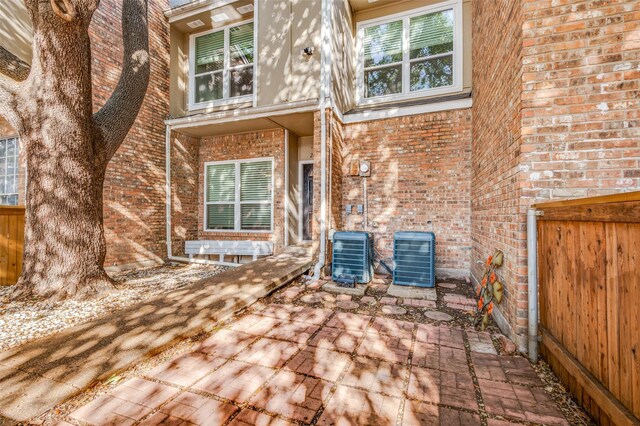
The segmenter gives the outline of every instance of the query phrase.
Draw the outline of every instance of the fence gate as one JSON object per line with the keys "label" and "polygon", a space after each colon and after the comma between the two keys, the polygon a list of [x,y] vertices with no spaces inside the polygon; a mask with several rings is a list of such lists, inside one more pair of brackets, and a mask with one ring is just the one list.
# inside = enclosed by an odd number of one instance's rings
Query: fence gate
{"label": "fence gate", "polygon": [[538,222],[538,258],[540,321],[542,337],[541,354],[548,362],[566,387],[600,424],[639,425],[640,409],[640,192],[535,205],[543,213]]}

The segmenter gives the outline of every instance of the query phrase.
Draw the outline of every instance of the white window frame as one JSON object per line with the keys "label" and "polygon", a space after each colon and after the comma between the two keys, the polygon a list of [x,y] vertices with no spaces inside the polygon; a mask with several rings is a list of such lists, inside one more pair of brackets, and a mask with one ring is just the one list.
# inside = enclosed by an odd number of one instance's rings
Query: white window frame
{"label": "white window frame", "polygon": [[[403,100],[443,95],[463,91],[463,16],[461,0],[449,0],[432,5],[358,23],[356,42],[357,54],[356,101],[358,105],[366,105]],[[453,53],[453,84],[449,86],[410,91],[410,64],[416,60],[410,60],[410,31],[410,19],[419,16],[431,13],[443,11],[453,8],[454,22]],[[364,29],[399,20],[403,20],[403,50],[402,73],[402,93],[365,98],[364,93]],[[441,55],[433,55],[434,59]],[[418,59],[421,61],[431,57]],[[386,64],[380,68],[391,65]]]}
{"label": "white window frame", "polygon": [[[204,162],[204,180],[203,203],[204,207],[203,214],[203,231],[211,233],[244,233],[269,234],[274,232],[274,223],[275,175],[275,166],[274,157],[263,157],[259,158],[254,158],[235,160]],[[241,168],[240,165],[244,163],[261,162],[264,161],[271,161],[271,200],[262,202],[252,201],[240,201],[241,176],[240,173]],[[210,165],[223,165],[225,164],[235,164],[235,193],[234,202],[207,202],[208,177],[207,169]],[[271,202],[271,221],[269,230],[243,230],[241,227],[241,204],[266,204]],[[234,229],[208,229],[208,224],[207,205],[219,205],[221,204],[227,205],[234,204]]]}
{"label": "white window frame", "polygon": [[[0,196],[11,196],[16,195],[16,199],[18,199],[20,194],[19,187],[20,163],[19,165],[20,153],[20,145],[18,136],[11,136],[7,137],[0,137],[0,143],[8,143],[8,141],[13,140],[15,143],[15,162],[16,170],[15,174],[16,184],[16,192],[6,193],[8,192],[0,193]],[[4,178],[8,177],[7,176],[7,161],[6,161],[9,157],[7,154],[7,150],[5,145],[5,162]],[[14,204],[0,204],[3,205],[14,206]],[[18,200],[17,200],[15,205],[18,205]]]}
{"label": "white window frame", "polygon": [[[252,102],[255,107],[257,92],[256,80],[257,64],[257,27],[255,18],[238,22],[206,31],[192,34],[189,38],[188,105],[188,110],[195,110],[224,105],[231,105]],[[196,38],[220,31],[224,31],[224,54],[222,76],[223,74],[223,98],[205,102],[195,102],[195,93],[196,87],[195,83],[196,73],[195,54]],[[253,63],[249,65],[230,66],[230,48],[229,43],[230,29],[235,27],[244,25],[252,22],[254,27],[253,50]],[[253,68],[253,85],[251,94],[237,97],[230,97],[230,75],[231,71],[251,67]],[[212,74],[212,72],[205,72],[197,75]]]}

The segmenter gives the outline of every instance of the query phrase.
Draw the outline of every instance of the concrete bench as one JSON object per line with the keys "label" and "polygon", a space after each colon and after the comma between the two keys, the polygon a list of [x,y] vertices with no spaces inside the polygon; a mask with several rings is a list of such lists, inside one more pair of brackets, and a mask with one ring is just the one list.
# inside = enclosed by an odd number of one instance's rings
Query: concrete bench
{"label": "concrete bench", "polygon": [[254,261],[260,256],[265,256],[273,254],[273,243],[269,241],[240,241],[218,240],[200,240],[196,241],[185,241],[185,252],[191,260],[194,255],[219,255],[220,262],[224,262],[224,255],[237,256],[252,256]]}

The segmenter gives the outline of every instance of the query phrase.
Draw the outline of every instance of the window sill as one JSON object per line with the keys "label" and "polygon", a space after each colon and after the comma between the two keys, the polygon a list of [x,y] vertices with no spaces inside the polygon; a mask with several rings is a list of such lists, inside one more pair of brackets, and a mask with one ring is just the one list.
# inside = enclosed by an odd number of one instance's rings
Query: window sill
{"label": "window sill", "polygon": [[345,115],[356,114],[369,111],[385,110],[392,108],[398,108],[415,106],[440,103],[458,100],[471,98],[471,91],[467,90],[438,96],[426,96],[415,98],[403,98],[391,100],[378,101],[380,102],[365,104],[360,104],[353,109],[345,113]]}
{"label": "window sill", "polygon": [[264,231],[247,231],[225,230],[204,230],[202,234],[209,235],[216,235],[218,234],[226,236],[237,236],[258,235],[270,235],[274,233],[274,230]]}

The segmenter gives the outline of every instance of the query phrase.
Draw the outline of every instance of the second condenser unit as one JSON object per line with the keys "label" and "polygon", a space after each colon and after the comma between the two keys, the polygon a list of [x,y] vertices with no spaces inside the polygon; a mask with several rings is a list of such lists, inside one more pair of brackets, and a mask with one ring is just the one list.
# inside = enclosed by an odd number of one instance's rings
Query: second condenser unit
{"label": "second condenser unit", "polygon": [[393,284],[423,287],[435,287],[435,234],[432,232],[394,232],[394,257]]}

